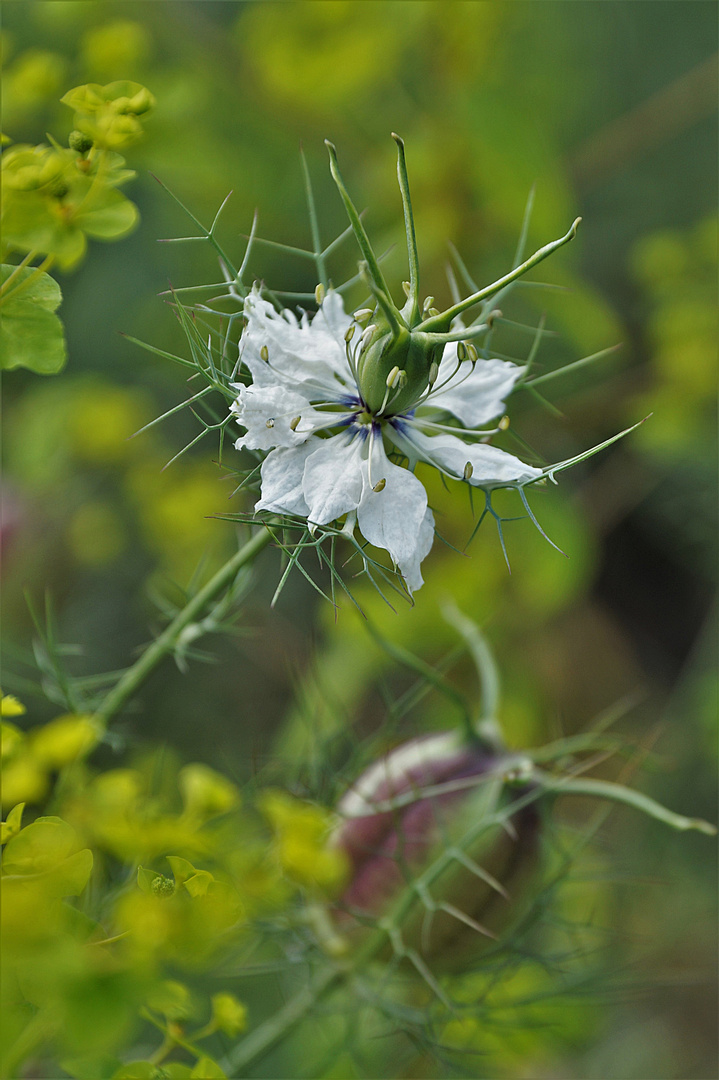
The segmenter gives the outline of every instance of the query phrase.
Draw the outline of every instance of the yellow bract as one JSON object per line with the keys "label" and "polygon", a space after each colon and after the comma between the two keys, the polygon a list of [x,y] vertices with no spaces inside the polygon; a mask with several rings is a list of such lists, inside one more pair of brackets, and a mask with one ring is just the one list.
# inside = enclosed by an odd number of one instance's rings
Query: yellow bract
{"label": "yellow bract", "polygon": [[2,754],[4,765],[3,772],[2,805],[11,807],[20,802],[37,803],[43,799],[49,788],[49,773],[66,767],[85,756],[97,743],[101,735],[101,728],[90,715],[66,714],[41,727],[33,728],[25,734],[13,725],[6,722],[2,723]]}
{"label": "yellow bract", "polygon": [[1,716],[6,717],[18,716],[25,714],[26,710],[25,706],[16,698],[12,695],[3,695],[1,703]]}
{"label": "yellow bract", "polygon": [[212,996],[212,1018],[216,1028],[222,1031],[230,1037],[234,1037],[247,1026],[247,1007],[230,993],[217,993]]}
{"label": "yellow bract", "polygon": [[216,815],[222,814],[238,805],[240,800],[238,789],[225,777],[203,764],[193,763],[180,770],[178,781],[185,808],[187,814],[205,820]]}
{"label": "yellow bract", "polygon": [[275,845],[274,854],[283,870],[289,878],[306,887],[334,895],[341,887],[347,877],[348,869],[344,853],[328,848],[327,840],[332,823],[330,815],[319,806],[299,801],[279,790],[268,790],[261,795],[258,805],[271,824],[275,833]]}
{"label": "yellow bract", "polygon": [[98,147],[114,150],[124,148],[137,140],[144,133],[138,117],[151,111],[155,104],[155,99],[148,89],[140,84],[123,80],[106,85],[90,84],[79,86],[65,94],[61,101],[75,111],[74,123],[77,129],[90,136]]}

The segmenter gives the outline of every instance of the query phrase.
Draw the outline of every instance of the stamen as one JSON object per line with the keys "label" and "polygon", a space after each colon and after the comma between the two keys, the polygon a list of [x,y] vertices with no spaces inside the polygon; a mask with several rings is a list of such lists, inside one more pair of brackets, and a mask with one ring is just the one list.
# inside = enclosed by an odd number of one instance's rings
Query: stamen
{"label": "stamen", "polygon": [[369,445],[368,468],[368,479],[369,483],[373,488],[372,475],[372,461],[375,435],[374,425],[370,428],[369,437]]}
{"label": "stamen", "polygon": [[[453,371],[436,389],[433,385],[428,385],[427,389],[415,403],[414,408],[420,407],[428,399],[430,395],[437,394],[454,379],[461,367],[461,363],[458,359]],[[472,373],[473,369],[469,369],[468,376]]]}
{"label": "stamen", "polygon": [[439,367],[436,361],[432,361],[429,372],[428,381],[428,386],[433,387],[437,379],[439,372]]}
{"label": "stamen", "polygon": [[427,314],[433,306],[435,302],[435,298],[433,296],[429,296],[424,300],[423,307],[423,314]]}
{"label": "stamen", "polygon": [[360,350],[364,349],[367,343],[377,329],[376,324],[371,324],[366,327],[361,336],[359,346]]}
{"label": "stamen", "polygon": [[263,345],[260,350],[260,356],[263,361],[268,362],[269,360],[269,351],[267,345]]}
{"label": "stamen", "polygon": [[325,297],[325,288],[320,282],[315,289],[315,297],[317,305],[321,306]]}
{"label": "stamen", "polygon": [[400,369],[398,366],[394,366],[391,370],[387,376],[386,381],[386,386],[390,389],[394,389],[397,384],[398,379],[400,374]]}
{"label": "stamen", "polygon": [[510,424],[510,418],[507,414],[500,419],[498,426],[499,431],[505,431],[509,428]]}
{"label": "stamen", "polygon": [[296,431],[297,427],[301,421],[301,417],[302,416],[298,415],[291,421],[289,426],[292,431]]}
{"label": "stamen", "polygon": [[372,489],[375,493],[379,493],[385,488],[386,484],[386,478],[382,478],[374,485]]}
{"label": "stamen", "polygon": [[473,474],[473,466],[471,462],[467,461],[464,468],[463,473],[463,478],[465,481],[469,481]]}
{"label": "stamen", "polygon": [[404,291],[408,299],[410,295],[411,287],[410,282],[404,280],[402,283],[403,292]]}
{"label": "stamen", "polygon": [[353,317],[356,322],[360,323],[366,321],[373,313],[373,309],[365,308],[358,310],[354,312]]}
{"label": "stamen", "polygon": [[352,340],[356,330],[356,326],[354,323],[350,325],[345,333],[344,338],[345,342],[348,343]]}
{"label": "stamen", "polygon": [[460,362],[460,363],[466,361],[467,357],[467,349],[466,345],[464,341],[460,341],[457,345],[457,356]]}
{"label": "stamen", "polygon": [[468,358],[473,365],[477,362],[479,358],[477,349],[472,342],[467,342],[466,345],[467,350]]}
{"label": "stamen", "polygon": [[[390,407],[400,394],[407,384],[408,378],[406,371],[401,369],[394,369],[387,378],[387,389],[385,392],[381,406],[375,415],[381,416],[385,409]],[[394,380],[394,393],[389,398],[389,391],[391,387],[390,378],[395,370],[397,374]]]}
{"label": "stamen", "polygon": [[418,428],[423,431],[428,430],[440,432],[447,432],[459,436],[474,436],[479,437],[492,436],[497,434],[502,430],[499,426],[491,429],[468,429],[463,427],[440,423],[432,421],[423,417],[405,417],[405,422]]}
{"label": "stamen", "polygon": [[266,421],[266,428],[270,429],[274,427],[275,423],[275,419],[273,418],[268,418]]}

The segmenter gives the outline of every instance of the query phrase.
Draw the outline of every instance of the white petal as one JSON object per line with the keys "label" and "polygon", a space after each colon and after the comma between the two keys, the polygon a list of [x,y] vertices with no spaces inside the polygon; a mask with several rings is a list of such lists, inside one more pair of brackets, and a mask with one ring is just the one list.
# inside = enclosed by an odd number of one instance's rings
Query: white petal
{"label": "white petal", "polygon": [[451,412],[468,428],[477,428],[503,413],[505,409],[505,400],[525,368],[499,359],[477,360],[473,372],[470,360],[462,362],[457,370],[457,343],[451,343],[445,347],[436,384],[438,388],[428,396],[427,403]]}
{"label": "white petal", "polygon": [[[283,385],[291,389],[302,386],[302,392],[311,392],[312,400],[336,400],[343,395],[356,393],[345,352],[344,332],[353,320],[343,312],[341,297],[331,290],[320,309],[311,321],[305,317],[300,323],[289,309],[279,314],[269,302],[261,298],[258,289],[254,289],[245,300],[244,312],[248,320],[240,341],[240,358],[252,373],[254,383],[259,386]],[[266,348],[267,361],[261,356]]]}
{"label": "white petal", "polygon": [[353,322],[352,317],[345,312],[342,295],[333,289],[329,289],[319,309],[312,322],[312,326],[317,330],[323,327],[332,335],[335,340],[344,342],[344,336],[349,326]]}
{"label": "white petal", "polygon": [[469,482],[477,486],[530,479],[542,475],[542,470],[528,465],[512,455],[496,447],[481,443],[465,443],[458,437],[448,434],[429,436],[421,432],[413,422],[405,422],[403,433],[391,432],[391,437],[401,449],[414,451],[414,455],[455,477],[462,478],[468,463],[473,467]]}
{"label": "white petal", "polygon": [[400,564],[398,564],[410,592],[416,592],[424,582],[420,570],[420,564],[429,553],[433,545],[435,533],[434,518],[431,510],[427,508],[417,536],[417,542],[413,553]]}
{"label": "white petal", "polygon": [[303,495],[302,480],[307,457],[322,443],[318,437],[312,437],[300,446],[289,448],[279,448],[272,451],[263,462],[261,470],[261,498],[255,507],[256,511],[265,510],[273,512],[294,514],[303,517],[307,516],[308,508]]}
{"label": "white petal", "polygon": [[[365,539],[375,546],[387,550],[404,577],[410,591],[420,588],[422,581],[418,566],[431,547],[433,536],[433,518],[427,507],[427,496],[423,486],[413,473],[390,462],[383,448],[381,437],[372,439],[371,476],[368,469],[369,462],[364,462],[365,482],[362,498],[358,510],[358,525]],[[381,480],[386,481],[381,491],[375,491],[373,487]]]}
{"label": "white petal", "polygon": [[313,524],[324,525],[357,508],[362,494],[363,484],[362,460],[366,453],[366,439],[359,434],[347,431],[322,441],[307,460],[304,471],[303,486],[305,500],[309,508],[308,518]]}
{"label": "white petal", "polygon": [[[266,450],[276,447],[290,447],[304,442],[318,425],[322,426],[327,418],[312,408],[307,398],[299,393],[277,386],[260,387],[252,385],[241,387],[237,400],[231,407],[231,411],[236,414],[237,422],[247,429],[247,433],[235,442],[236,449],[246,448]],[[298,416],[301,420],[292,429],[291,424]]]}

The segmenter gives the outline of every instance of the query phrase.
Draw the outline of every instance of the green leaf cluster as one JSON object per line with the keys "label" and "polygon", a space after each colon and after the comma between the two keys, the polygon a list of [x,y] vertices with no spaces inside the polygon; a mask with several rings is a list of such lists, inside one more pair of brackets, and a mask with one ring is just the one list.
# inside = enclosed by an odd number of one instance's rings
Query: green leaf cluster
{"label": "green leaf cluster", "polygon": [[[62,299],[59,286],[46,272],[54,263],[62,270],[74,269],[86,254],[89,239],[109,241],[123,238],[135,228],[140,217],[136,206],[118,189],[136,174],[126,167],[125,159],[116,151],[135,142],[143,133],[140,118],[154,106],[154,97],[143,85],[129,82],[116,82],[104,87],[90,84],[70,90],[61,101],[73,108],[75,128],[64,148],[49,135],[49,144],[16,144],[2,154],[2,281],[0,289],[0,308],[6,345],[1,366],[9,369],[24,367],[41,374],[55,374],[65,365],[66,349],[62,324],[55,312]],[[20,256],[19,267],[9,261]],[[43,256],[41,266],[34,266],[35,260]]]}

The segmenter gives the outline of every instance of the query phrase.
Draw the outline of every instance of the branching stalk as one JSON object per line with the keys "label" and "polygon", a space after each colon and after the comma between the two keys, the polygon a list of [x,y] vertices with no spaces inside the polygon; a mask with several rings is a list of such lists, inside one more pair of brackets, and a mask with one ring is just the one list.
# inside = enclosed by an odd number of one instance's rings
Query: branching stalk
{"label": "branching stalk", "polygon": [[577,218],[564,236],[540,248],[527,260],[493,283],[474,293],[457,304],[438,315],[426,320],[419,325],[418,329],[428,332],[442,331],[448,323],[468,309],[483,300],[495,294],[509,284],[523,275],[573,238],[576,234],[581,218]]}
{"label": "branching stalk", "polygon": [[106,722],[120,710],[162,660],[175,649],[184,630],[199,619],[206,606],[226,588],[230,586],[239,571],[253,560],[274,537],[270,527],[265,527],[240,548],[211,579],[187,604],[152,644],[148,647],[131,667],[127,669],[96,711],[97,718]]}

